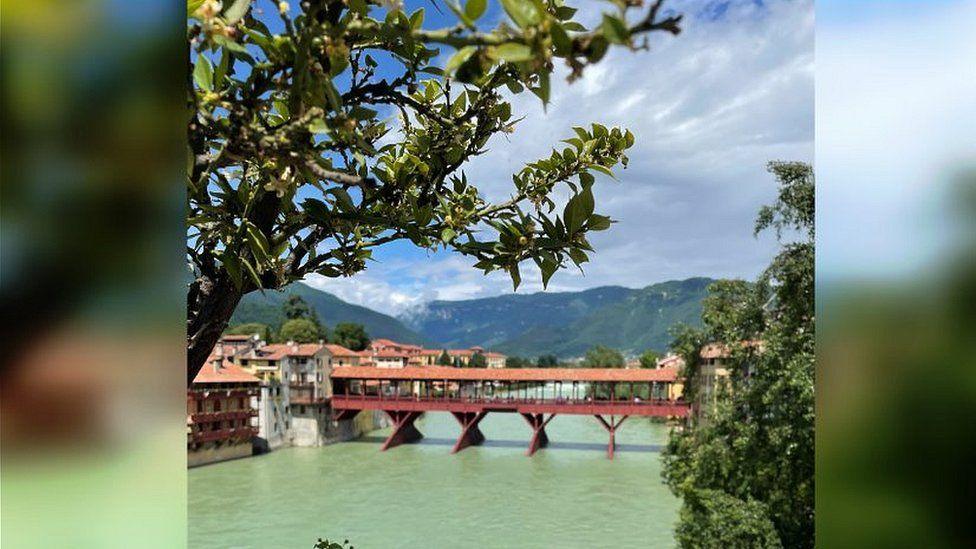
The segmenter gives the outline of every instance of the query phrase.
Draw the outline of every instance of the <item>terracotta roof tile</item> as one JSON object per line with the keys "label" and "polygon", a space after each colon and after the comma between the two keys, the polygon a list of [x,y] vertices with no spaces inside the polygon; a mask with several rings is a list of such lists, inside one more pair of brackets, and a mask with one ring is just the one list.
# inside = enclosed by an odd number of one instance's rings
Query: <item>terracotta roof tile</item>
{"label": "terracotta roof tile", "polygon": [[198,373],[194,379],[194,384],[215,383],[250,384],[259,384],[260,380],[232,362],[228,359],[224,359],[220,367],[215,369],[214,365],[215,357],[211,356]]}

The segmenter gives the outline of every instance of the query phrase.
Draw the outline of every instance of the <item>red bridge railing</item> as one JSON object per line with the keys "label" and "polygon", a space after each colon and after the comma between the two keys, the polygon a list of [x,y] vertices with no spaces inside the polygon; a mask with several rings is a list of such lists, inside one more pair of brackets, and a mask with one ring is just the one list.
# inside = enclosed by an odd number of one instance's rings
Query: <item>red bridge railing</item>
{"label": "red bridge railing", "polygon": [[566,369],[498,370],[483,369],[421,368],[393,369],[350,367],[334,369],[331,404],[336,419],[350,419],[363,410],[379,410],[389,415],[393,429],[381,450],[423,438],[413,423],[422,413],[439,411],[452,413],[463,429],[453,451],[479,444],[485,439],[477,424],[490,412],[520,413],[533,432],[527,455],[532,455],[549,442],[544,428],[557,414],[594,415],[609,434],[608,457],[613,458],[615,446],[615,432],[628,416],[679,418],[689,415],[690,405],[679,398],[664,398],[677,380],[675,371],[647,370]]}

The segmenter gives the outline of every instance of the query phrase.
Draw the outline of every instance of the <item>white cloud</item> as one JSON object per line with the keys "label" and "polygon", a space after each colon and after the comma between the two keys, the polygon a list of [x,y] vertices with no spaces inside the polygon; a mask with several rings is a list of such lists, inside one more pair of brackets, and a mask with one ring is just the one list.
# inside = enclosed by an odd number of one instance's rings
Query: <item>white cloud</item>
{"label": "white cloud", "polygon": [[[595,251],[584,275],[573,269],[555,274],[549,290],[573,290],[612,284],[638,287],[667,279],[701,276],[753,278],[773,256],[775,245],[769,238],[752,238],[753,219],[759,207],[775,198],[776,187],[764,164],[773,159],[812,161],[814,124],[813,41],[813,3],[809,0],[763,2],[736,1],[716,20],[693,16],[702,9],[702,2],[674,2],[672,8],[686,14],[682,35],[653,37],[650,52],[614,51],[573,85],[554,77],[551,103],[544,112],[537,98],[527,93],[513,100],[514,113],[526,117],[513,135],[497,136],[489,143],[489,153],[472,161],[464,170],[489,200],[503,200],[511,194],[511,175],[573,133],[570,127],[594,122],[627,127],[637,136],[629,168],[618,172],[619,183],[602,177],[595,189],[598,211],[618,220],[611,230],[592,236]],[[511,292],[511,281],[501,272],[484,277],[468,259],[442,253],[399,264],[394,260],[371,265],[366,272],[348,281],[326,281],[322,286],[344,298],[389,312],[399,312],[429,300],[470,298]],[[533,264],[524,266],[522,292],[541,291],[541,279]],[[603,5],[585,3],[591,19]]]}

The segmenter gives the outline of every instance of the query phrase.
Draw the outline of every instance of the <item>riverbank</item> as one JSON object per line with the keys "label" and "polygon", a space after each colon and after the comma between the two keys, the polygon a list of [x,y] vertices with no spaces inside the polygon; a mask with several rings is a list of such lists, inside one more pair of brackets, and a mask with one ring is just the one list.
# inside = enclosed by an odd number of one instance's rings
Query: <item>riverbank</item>
{"label": "riverbank", "polygon": [[668,426],[631,417],[618,432],[618,453],[613,461],[606,459],[606,433],[594,418],[586,416],[558,416],[548,426],[551,445],[530,459],[524,455],[530,432],[521,417],[513,414],[490,414],[482,423],[486,444],[450,455],[459,428],[450,414],[430,413],[416,423],[426,439],[381,453],[379,447],[390,429],[379,430],[354,441],[316,448],[286,448],[261,456],[189,470],[189,547],[311,547],[317,538],[348,539],[359,549],[398,547],[673,547],[672,530],[680,503],[660,481],[660,451],[667,438]]}

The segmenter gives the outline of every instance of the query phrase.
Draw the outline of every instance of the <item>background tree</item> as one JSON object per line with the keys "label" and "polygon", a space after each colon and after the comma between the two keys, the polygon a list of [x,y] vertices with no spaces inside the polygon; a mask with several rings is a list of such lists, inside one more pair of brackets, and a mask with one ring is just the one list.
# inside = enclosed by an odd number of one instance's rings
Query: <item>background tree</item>
{"label": "background tree", "polygon": [[519,369],[532,367],[534,365],[531,360],[526,358],[515,356],[511,356],[506,359],[506,367]]}
{"label": "background tree", "polygon": [[660,358],[660,354],[654,350],[648,349],[639,357],[639,361],[642,368],[656,368],[657,362]]}
{"label": "background tree", "polygon": [[[329,335],[328,328],[321,323],[316,312],[301,296],[293,295],[289,295],[287,299],[282,304],[282,312],[285,318],[290,320],[303,319],[310,321],[316,328],[318,335],[317,339],[329,341]],[[289,339],[282,335],[282,339]]]}
{"label": "background tree", "polygon": [[542,368],[557,367],[559,364],[558,358],[554,355],[550,354],[541,355],[537,358],[536,363],[536,367]]}
{"label": "background tree", "polygon": [[318,322],[317,315],[314,310],[301,296],[295,295],[289,295],[282,304],[282,311],[286,319],[293,319],[304,318]]}
{"label": "background tree", "polygon": [[487,361],[485,355],[479,351],[475,351],[469,359],[468,366],[474,368],[483,368],[487,366]]}
{"label": "background tree", "polygon": [[625,365],[625,360],[622,354],[617,350],[601,345],[597,345],[586,352],[583,362],[583,367],[592,368],[623,368]]}
{"label": "background tree", "polygon": [[280,338],[284,341],[293,341],[299,343],[314,343],[320,340],[319,326],[310,320],[305,318],[296,318],[284,322],[280,330]]}
{"label": "background tree", "polygon": [[268,340],[264,337],[269,333],[269,328],[267,325],[260,323],[242,323],[228,328],[224,333],[228,335],[257,335]]}
{"label": "background tree", "polygon": [[370,343],[370,339],[363,325],[356,323],[343,322],[335,324],[330,341],[354,351],[361,351],[366,349]]}
{"label": "background tree", "polygon": [[[815,330],[814,297],[815,188],[813,168],[803,163],[771,162],[769,169],[779,183],[778,201],[759,210],[755,233],[772,228],[781,239],[781,250],[754,285],[732,280],[714,284],[704,305],[702,330],[683,329],[675,343],[688,361],[690,378],[685,387],[694,389],[699,350],[705,342],[720,342],[730,347],[730,391],[718,393],[716,408],[690,418],[684,430],[672,432],[664,457],[664,477],[673,492],[682,498],[683,506],[676,532],[682,547],[725,546],[810,548],[814,546],[814,434]],[[762,340],[761,348],[741,344],[748,339]],[[771,523],[777,539],[771,539],[764,524]]]}
{"label": "background tree", "polygon": [[445,348],[440,355],[437,360],[437,364],[443,366],[449,366],[453,365],[452,359]]}
{"label": "background tree", "polygon": [[[349,276],[363,270],[376,247],[403,239],[425,249],[447,248],[475,259],[478,270],[507,272],[518,288],[522,261],[532,261],[541,269],[544,286],[559,268],[588,261],[588,232],[609,229],[612,220],[595,212],[592,189],[595,177],[628,160],[624,153],[635,141],[631,132],[598,124],[574,128],[564,147],[514,173],[511,198],[489,204],[461,169],[470,158],[483,154],[492,135],[513,133],[517,121],[502,94],[533,93],[545,104],[549,100],[551,75],[560,61],[568,67],[570,81],[579,77],[587,66],[600,61],[612,45],[636,49],[647,46],[641,36],[658,31],[677,35],[681,16],[662,13],[660,0],[640,15],[641,2],[615,2],[596,27],[587,29],[561,0],[501,0],[508,20],[489,31],[477,26],[488,6],[485,0],[443,3],[457,16],[458,24],[445,28],[425,28],[423,8],[407,14],[397,2],[310,0],[278,3],[283,32],[272,33],[248,0],[189,0],[187,33],[193,66],[189,90],[187,206],[187,258],[195,276],[188,289],[187,377],[192,381],[244,294],[262,288],[277,289],[313,273],[329,277]],[[551,196],[559,185],[565,185],[571,197],[558,213]]]}

